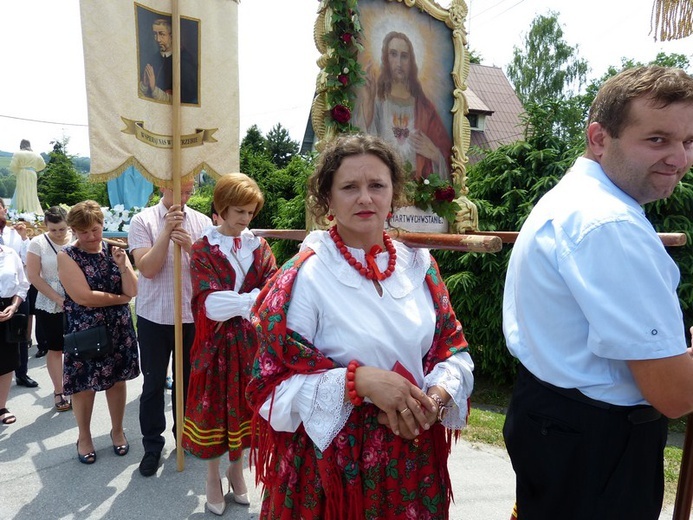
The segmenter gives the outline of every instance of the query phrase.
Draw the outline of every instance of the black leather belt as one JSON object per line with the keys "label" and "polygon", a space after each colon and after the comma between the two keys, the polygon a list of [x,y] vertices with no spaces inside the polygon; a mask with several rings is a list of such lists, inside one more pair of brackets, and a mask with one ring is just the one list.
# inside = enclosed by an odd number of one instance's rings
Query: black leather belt
{"label": "black leather belt", "polygon": [[648,405],[624,406],[616,405],[593,399],[587,396],[575,388],[563,388],[544,381],[538,378],[520,363],[520,371],[525,373],[538,383],[543,386],[565,397],[584,404],[612,412],[627,414],[627,420],[633,424],[642,424],[652,422],[661,418],[662,414],[653,407]]}

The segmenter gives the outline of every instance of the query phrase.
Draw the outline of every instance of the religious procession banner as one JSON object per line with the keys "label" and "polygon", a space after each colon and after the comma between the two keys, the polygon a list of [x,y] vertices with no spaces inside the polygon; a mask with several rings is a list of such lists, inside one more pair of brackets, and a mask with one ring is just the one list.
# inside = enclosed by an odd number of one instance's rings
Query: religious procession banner
{"label": "religious procession banner", "polygon": [[[85,63],[92,179],[102,181],[116,177],[132,166],[158,186],[171,186],[173,165],[173,41],[178,40],[180,61],[180,92],[181,176],[185,181],[203,170],[214,177],[239,170],[239,110],[238,77],[238,0],[150,0],[105,2],[101,0],[80,0]],[[172,15],[173,2],[178,2],[180,28],[176,27]]]}

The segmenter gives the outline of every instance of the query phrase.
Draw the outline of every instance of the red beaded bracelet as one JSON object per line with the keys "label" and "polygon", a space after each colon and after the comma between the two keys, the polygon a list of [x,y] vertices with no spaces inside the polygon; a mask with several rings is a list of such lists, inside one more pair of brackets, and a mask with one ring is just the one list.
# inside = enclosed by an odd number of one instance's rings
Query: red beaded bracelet
{"label": "red beaded bracelet", "polygon": [[355,359],[349,362],[347,367],[346,380],[346,384],[349,398],[351,402],[355,406],[360,406],[363,402],[363,398],[359,396],[356,389],[355,376],[356,370],[360,365]]}

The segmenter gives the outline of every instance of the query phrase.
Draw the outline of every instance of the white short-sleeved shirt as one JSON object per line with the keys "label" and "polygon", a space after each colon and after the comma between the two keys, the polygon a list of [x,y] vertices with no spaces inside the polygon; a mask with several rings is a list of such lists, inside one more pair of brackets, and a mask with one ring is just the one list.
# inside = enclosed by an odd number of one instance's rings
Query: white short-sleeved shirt
{"label": "white short-sleeved shirt", "polygon": [[611,182],[598,163],[580,157],[562,180],[540,200],[525,223],[513,248],[506,278],[503,308],[503,328],[509,351],[538,378],[563,388],[576,388],[589,397],[613,404],[628,406],[646,403],[627,365],[628,360],[663,358],[683,354],[686,350],[682,313],[676,291],[680,276],[678,268],[666,251],[654,229],[637,202]]}
{"label": "white short-sleeved shirt", "polygon": [[[57,253],[72,242],[71,232],[68,229],[68,240],[65,245],[59,245],[52,241],[46,232],[31,239],[28,248],[28,253],[38,256],[40,260],[40,277],[47,283],[59,294],[64,296],[64,290],[58,276],[57,261]],[[45,295],[39,291],[36,298],[35,308],[51,313],[58,313],[63,311],[62,307],[57,304]]]}

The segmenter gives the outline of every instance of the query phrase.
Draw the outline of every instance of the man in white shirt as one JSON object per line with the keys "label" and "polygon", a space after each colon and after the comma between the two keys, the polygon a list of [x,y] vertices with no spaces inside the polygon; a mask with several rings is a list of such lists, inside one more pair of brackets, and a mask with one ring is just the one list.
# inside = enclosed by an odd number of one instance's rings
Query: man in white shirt
{"label": "man in white shirt", "polygon": [[503,326],[508,348],[520,362],[519,374],[506,418],[504,436],[517,478],[517,511],[519,519],[597,519],[630,518],[657,520],[663,499],[663,452],[667,435],[667,417],[679,417],[693,411],[693,360],[686,346],[683,318],[676,290],[680,274],[640,205],[668,197],[693,164],[693,78],[681,70],[653,66],[627,69],[604,83],[591,106],[587,131],[587,150],[560,182],[539,201],[524,224],[512,252],[505,285]]}

